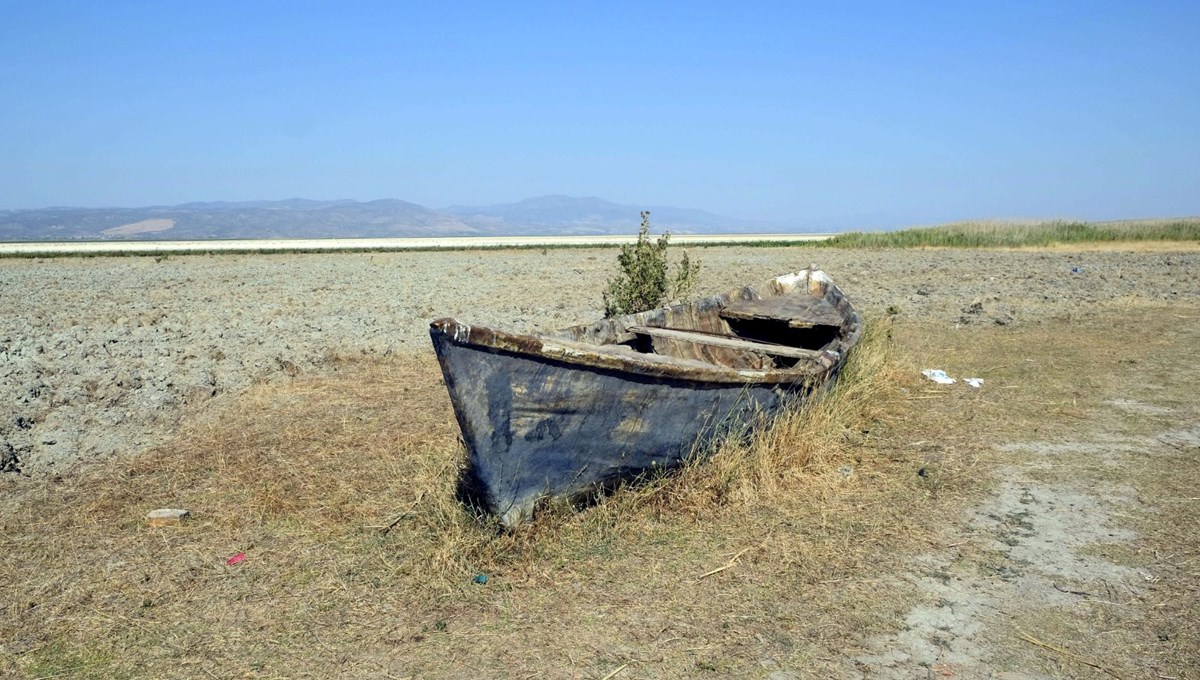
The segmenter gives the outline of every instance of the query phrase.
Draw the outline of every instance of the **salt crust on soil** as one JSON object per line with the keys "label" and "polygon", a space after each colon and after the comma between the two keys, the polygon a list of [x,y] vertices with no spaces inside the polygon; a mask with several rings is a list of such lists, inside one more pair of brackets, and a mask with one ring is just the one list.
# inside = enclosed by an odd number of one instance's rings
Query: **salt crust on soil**
{"label": "salt crust on soil", "polygon": [[[0,261],[0,404],[0,470],[35,476],[65,471],[72,463],[139,451],[170,433],[184,413],[201,408],[212,398],[236,393],[252,383],[319,369],[330,357],[428,352],[427,324],[441,315],[521,331],[555,328],[596,318],[602,305],[599,294],[615,263],[613,249],[428,253],[94,258]],[[941,250],[858,251],[727,247],[689,249],[702,262],[703,292],[716,292],[817,263],[867,312],[899,311],[903,315],[955,324],[1036,323],[1063,316],[1085,317],[1104,305],[1129,303],[1133,296],[1157,301],[1200,297],[1200,255],[1193,253],[1026,253]]]}

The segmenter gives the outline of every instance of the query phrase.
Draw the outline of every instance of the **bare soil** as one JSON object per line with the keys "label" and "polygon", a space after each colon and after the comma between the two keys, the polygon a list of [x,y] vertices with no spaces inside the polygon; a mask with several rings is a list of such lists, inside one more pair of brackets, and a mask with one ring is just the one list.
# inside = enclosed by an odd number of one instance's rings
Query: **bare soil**
{"label": "bare soil", "polygon": [[945,337],[942,346],[918,350],[927,358],[936,355],[959,370],[993,357],[1002,358],[981,390],[967,394],[953,386],[931,390],[950,400],[967,400],[956,408],[937,407],[944,425],[954,430],[922,445],[940,448],[968,429],[975,469],[986,482],[986,492],[970,499],[933,549],[914,555],[900,577],[923,593],[924,602],[906,613],[900,631],[867,638],[855,663],[866,677],[916,677],[927,672],[937,677],[1196,677],[1200,617],[1186,611],[1196,605],[1196,577],[1198,516],[1194,491],[1200,445],[1200,404],[1191,387],[1200,376],[1200,310],[1196,305],[1144,306],[1132,302],[1123,312],[1012,333]]}
{"label": "bare soil", "polygon": [[[605,278],[613,272],[612,250],[550,250],[430,253],[13,260],[0,261],[0,400],[13,405],[11,416],[0,420],[0,451],[7,469],[38,476],[76,463],[139,450],[174,430],[181,415],[219,395],[234,393],[261,379],[313,370],[332,357],[385,356],[427,351],[427,322],[442,315],[519,330],[560,327],[597,317]],[[957,325],[1032,324],[1087,317],[1134,300],[1168,303],[1200,297],[1200,260],[1194,252],[1139,253],[1107,252],[1018,253],[940,250],[868,251],[723,247],[692,249],[704,264],[702,292],[715,292],[818,262],[868,312],[899,311],[902,318],[934,320]]]}
{"label": "bare soil", "polygon": [[[0,261],[0,395],[13,411],[0,425],[0,519],[4,546],[0,669],[24,675],[502,677],[854,677],[1195,677],[1200,618],[1196,613],[1200,405],[1194,396],[1200,347],[1200,252],[1126,249],[1038,252],[930,250],[875,251],[698,247],[704,293],[819,263],[873,319],[893,318],[896,358],[910,375],[877,427],[847,434],[856,454],[810,471],[796,498],[623,518],[620,503],[546,523],[508,552],[476,552],[476,564],[439,554],[419,515],[431,502],[404,480],[451,478],[456,434],[425,336],[428,320],[444,315],[521,330],[558,327],[596,316],[613,250],[578,250]],[[145,510],[187,503],[202,520],[179,533],[144,528]],[[985,380],[980,389],[922,381],[922,367]],[[223,560],[245,551],[250,569],[235,570]],[[293,477],[282,473],[296,455],[306,460]],[[364,527],[386,525],[398,516],[395,535]],[[471,583],[476,571],[492,575],[486,588]],[[448,582],[422,576],[436,567]]]}

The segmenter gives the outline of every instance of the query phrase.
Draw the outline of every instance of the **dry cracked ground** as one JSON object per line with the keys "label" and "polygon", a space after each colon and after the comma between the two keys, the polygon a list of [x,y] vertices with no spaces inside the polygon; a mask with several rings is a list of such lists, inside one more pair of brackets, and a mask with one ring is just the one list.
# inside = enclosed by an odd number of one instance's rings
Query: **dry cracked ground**
{"label": "dry cracked ground", "polygon": [[[842,472],[786,504],[741,504],[613,521],[597,534],[589,519],[566,518],[554,541],[529,538],[519,563],[492,555],[466,567],[438,551],[420,515],[435,508],[425,493],[408,495],[404,475],[443,474],[425,462],[456,449],[450,411],[428,348],[427,322],[442,315],[522,330],[563,326],[596,316],[613,249],[428,253],[0,260],[0,542],[1,672],[27,677],[542,677],[1189,678],[1199,674],[1200,496],[1200,246],[1184,245],[1017,251],[923,250],[873,251],[728,247],[693,249],[709,292],[817,263],[879,324],[890,324],[893,359],[905,375],[877,426],[853,434],[854,458],[829,463]],[[354,447],[395,450],[391,479],[335,477],[354,462],[332,456],[321,482],[349,499],[300,507],[279,489],[256,490],[273,505],[229,508],[272,479],[232,476],[240,452],[326,451],[357,422]],[[187,503],[199,519],[175,533],[143,526],[146,509]],[[937,386],[918,372],[941,368],[960,382]],[[434,587],[419,572],[431,564],[445,567]],[[281,422],[268,436],[244,423]],[[299,528],[320,514],[320,537]],[[493,575],[487,587],[471,582],[476,569]]]}

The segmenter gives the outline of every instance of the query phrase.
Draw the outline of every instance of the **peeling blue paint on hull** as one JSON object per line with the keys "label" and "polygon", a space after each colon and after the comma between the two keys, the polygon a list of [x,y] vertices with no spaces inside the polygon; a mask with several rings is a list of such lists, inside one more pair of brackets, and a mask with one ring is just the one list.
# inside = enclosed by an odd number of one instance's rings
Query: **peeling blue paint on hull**
{"label": "peeling blue paint on hull", "polygon": [[583,495],[601,487],[679,465],[693,451],[708,445],[713,437],[774,413],[786,397],[804,391],[804,386],[725,385],[641,376],[602,369],[557,364],[539,357],[458,344],[435,330],[433,340],[449,391],[457,395],[455,410],[469,454],[468,475],[476,496],[508,526],[530,517],[535,503],[543,497]]}

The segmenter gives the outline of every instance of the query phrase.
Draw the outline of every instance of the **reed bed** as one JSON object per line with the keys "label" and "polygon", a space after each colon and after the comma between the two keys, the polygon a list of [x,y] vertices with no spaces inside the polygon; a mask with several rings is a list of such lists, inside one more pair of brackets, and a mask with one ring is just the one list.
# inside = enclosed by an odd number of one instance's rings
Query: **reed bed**
{"label": "reed bed", "polygon": [[978,221],[956,223],[933,227],[908,229],[886,232],[851,232],[838,235],[828,240],[814,243],[815,247],[849,248],[900,248],[923,247],[972,248],[1013,248],[1047,246],[1058,244],[1079,244],[1154,241],[1200,241],[1200,217],[1174,220],[1144,220],[1092,223],[1072,221],[1034,221],[1024,222]]}

